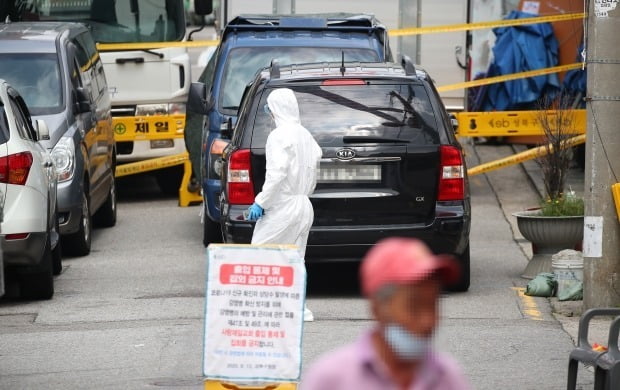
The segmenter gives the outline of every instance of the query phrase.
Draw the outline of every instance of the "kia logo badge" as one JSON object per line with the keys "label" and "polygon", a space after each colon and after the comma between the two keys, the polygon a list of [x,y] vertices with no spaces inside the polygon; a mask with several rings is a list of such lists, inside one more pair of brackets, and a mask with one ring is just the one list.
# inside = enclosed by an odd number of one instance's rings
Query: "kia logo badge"
{"label": "kia logo badge", "polygon": [[355,151],[349,148],[344,148],[346,149],[341,149],[336,152],[336,155],[338,159],[343,160],[349,160],[353,159],[356,155]]}

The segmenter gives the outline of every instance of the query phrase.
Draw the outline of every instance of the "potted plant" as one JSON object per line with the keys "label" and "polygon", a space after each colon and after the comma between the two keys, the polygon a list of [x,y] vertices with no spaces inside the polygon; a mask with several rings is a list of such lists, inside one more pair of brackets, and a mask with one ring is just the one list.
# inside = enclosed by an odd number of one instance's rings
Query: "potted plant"
{"label": "potted plant", "polygon": [[545,143],[537,159],[542,171],[545,194],[540,207],[512,214],[517,218],[518,228],[523,236],[532,243],[534,251],[533,257],[529,262],[522,276],[526,278],[534,278],[539,272],[551,272],[551,256],[564,249],[573,249],[581,244],[583,236],[584,201],[572,191],[565,191],[566,178],[573,155],[569,139],[578,134],[574,128],[575,120],[575,113],[572,107],[572,99],[570,95],[564,93],[560,93],[554,97],[545,96],[539,103],[537,119],[544,131]]}

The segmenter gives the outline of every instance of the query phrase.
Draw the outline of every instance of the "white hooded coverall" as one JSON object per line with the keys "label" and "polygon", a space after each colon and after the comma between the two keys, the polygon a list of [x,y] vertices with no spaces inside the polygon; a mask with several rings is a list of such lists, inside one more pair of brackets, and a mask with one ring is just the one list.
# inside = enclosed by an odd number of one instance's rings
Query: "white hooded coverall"
{"label": "white hooded coverall", "polygon": [[266,144],[266,176],[262,191],[255,197],[255,202],[264,209],[264,215],[257,221],[252,239],[252,244],[293,244],[299,247],[300,254],[304,259],[309,232],[314,219],[314,211],[308,196],[315,190],[317,171],[322,155],[321,149],[309,131],[301,125],[298,104],[293,91],[285,88],[272,91],[267,99],[268,106],[275,120],[276,128],[269,134]]}

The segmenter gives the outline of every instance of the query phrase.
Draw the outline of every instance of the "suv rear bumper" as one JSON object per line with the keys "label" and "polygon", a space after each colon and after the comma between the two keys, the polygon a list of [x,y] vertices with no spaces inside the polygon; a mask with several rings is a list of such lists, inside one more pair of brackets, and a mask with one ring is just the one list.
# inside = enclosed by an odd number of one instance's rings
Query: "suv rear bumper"
{"label": "suv rear bumper", "polygon": [[[452,209],[451,216],[437,217],[429,224],[370,225],[354,226],[350,225],[336,226],[313,226],[310,233],[307,247],[306,258],[307,262],[329,262],[360,261],[369,249],[377,242],[384,238],[397,236],[421,239],[430,247],[433,252],[460,255],[465,251],[469,243],[470,219],[464,208],[459,207],[460,211]],[[254,226],[253,222],[243,221],[239,216],[247,207],[238,208],[234,205],[224,218],[223,231],[225,243],[250,243]]]}
{"label": "suv rear bumper", "polygon": [[[202,187],[203,188],[204,200],[206,204],[207,215],[204,217],[213,220],[211,221],[220,222],[220,210],[217,206],[219,202],[221,187],[221,181],[214,179],[204,179]],[[242,209],[250,207],[248,206]],[[250,235],[251,238],[251,232]]]}
{"label": "suv rear bumper", "polygon": [[37,232],[35,233],[29,233],[28,237],[24,239],[14,240],[7,240],[3,234],[0,239],[2,247],[4,266],[33,266],[39,264],[43,256],[43,252],[45,248],[47,237],[47,232]]}

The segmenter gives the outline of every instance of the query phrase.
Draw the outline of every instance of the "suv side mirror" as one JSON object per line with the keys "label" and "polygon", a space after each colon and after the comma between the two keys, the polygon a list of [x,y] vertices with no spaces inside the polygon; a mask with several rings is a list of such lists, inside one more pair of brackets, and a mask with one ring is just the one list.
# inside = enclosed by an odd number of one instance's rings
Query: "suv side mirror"
{"label": "suv side mirror", "polygon": [[190,87],[187,106],[187,110],[198,114],[205,115],[208,113],[208,101],[206,98],[206,84],[198,82],[192,82]]}
{"label": "suv side mirror", "polygon": [[47,123],[43,120],[39,119],[35,121],[34,121],[33,125],[37,136],[37,141],[42,140],[49,140],[50,138],[49,129],[46,124]]}
{"label": "suv side mirror", "polygon": [[77,114],[92,112],[91,102],[84,88],[78,87],[75,91],[75,99],[76,99],[74,112]]}
{"label": "suv side mirror", "polygon": [[449,113],[449,117],[454,131],[456,134],[458,131],[459,123],[457,118],[455,114],[453,113]]}
{"label": "suv side mirror", "polygon": [[212,13],[213,11],[213,0],[194,0],[194,9],[196,14],[202,16],[208,15]]}

